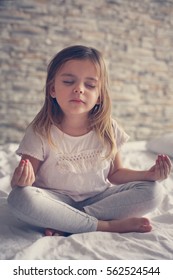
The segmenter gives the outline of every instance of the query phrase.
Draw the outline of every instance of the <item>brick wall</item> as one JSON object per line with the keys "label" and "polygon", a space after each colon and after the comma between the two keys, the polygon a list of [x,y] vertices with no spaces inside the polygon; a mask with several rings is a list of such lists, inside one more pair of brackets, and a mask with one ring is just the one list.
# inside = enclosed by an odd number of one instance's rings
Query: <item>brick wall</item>
{"label": "brick wall", "polygon": [[81,0],[15,0],[11,1],[5,0],[0,0],[0,132],[0,143],[11,142],[19,142],[24,132],[26,125],[31,121],[42,105],[44,97],[44,87],[47,65],[53,55],[63,48],[73,44],[83,44],[97,48],[103,52],[109,70],[111,83],[112,113],[130,135],[132,140],[148,139],[156,135],[173,131],[173,0],[99,0],[95,1]]}

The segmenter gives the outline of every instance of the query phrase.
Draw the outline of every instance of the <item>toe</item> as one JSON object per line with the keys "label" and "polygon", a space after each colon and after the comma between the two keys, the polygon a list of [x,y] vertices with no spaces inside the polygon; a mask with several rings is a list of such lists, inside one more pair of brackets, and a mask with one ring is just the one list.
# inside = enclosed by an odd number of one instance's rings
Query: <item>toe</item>
{"label": "toe", "polygon": [[150,224],[146,225],[145,226],[144,224],[140,226],[139,229],[140,232],[150,232],[152,230],[152,226]]}
{"label": "toe", "polygon": [[49,228],[45,229],[45,236],[53,236],[54,235],[56,231],[51,229],[47,229]]}

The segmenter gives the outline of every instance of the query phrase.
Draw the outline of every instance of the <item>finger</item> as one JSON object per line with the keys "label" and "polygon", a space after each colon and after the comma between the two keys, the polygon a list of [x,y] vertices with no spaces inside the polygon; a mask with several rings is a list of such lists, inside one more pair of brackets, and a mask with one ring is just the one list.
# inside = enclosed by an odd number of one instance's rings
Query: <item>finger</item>
{"label": "finger", "polygon": [[28,163],[29,175],[28,179],[31,185],[32,185],[35,180],[35,176],[34,172],[33,167],[30,161],[28,159]]}
{"label": "finger", "polygon": [[172,164],[170,158],[166,155],[164,155],[165,160],[168,166],[169,172],[170,173],[172,168]]}
{"label": "finger", "polygon": [[155,166],[155,175],[158,180],[160,180],[161,176],[160,169],[159,158],[157,158]]}
{"label": "finger", "polygon": [[19,176],[21,176],[23,171],[24,165],[25,164],[24,160],[21,160],[19,163],[19,164],[15,171],[17,172],[15,173]]}
{"label": "finger", "polygon": [[25,162],[23,161],[25,160],[21,160],[18,166],[15,170],[14,172],[13,179],[12,180],[16,181],[16,185],[17,183],[20,179],[22,175],[24,167]]}
{"label": "finger", "polygon": [[25,159],[25,184],[28,184],[30,176],[30,171],[29,164],[29,160],[27,159]]}
{"label": "finger", "polygon": [[169,174],[169,166],[167,161],[165,155],[161,155],[160,158],[160,163],[162,167],[162,170],[164,174],[163,175],[164,177],[162,178],[167,178]]}
{"label": "finger", "polygon": [[165,171],[166,173],[165,168],[164,161],[162,155],[159,155],[158,158],[159,171],[160,175],[160,179],[166,178],[165,177]]}

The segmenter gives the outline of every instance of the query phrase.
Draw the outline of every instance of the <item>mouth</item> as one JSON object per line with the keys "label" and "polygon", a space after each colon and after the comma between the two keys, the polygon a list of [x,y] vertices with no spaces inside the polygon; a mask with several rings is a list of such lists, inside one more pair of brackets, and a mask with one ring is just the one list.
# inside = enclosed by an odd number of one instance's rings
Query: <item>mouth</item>
{"label": "mouth", "polygon": [[70,101],[70,102],[75,103],[84,103],[82,104],[86,103],[82,100],[80,99],[73,99],[71,100]]}

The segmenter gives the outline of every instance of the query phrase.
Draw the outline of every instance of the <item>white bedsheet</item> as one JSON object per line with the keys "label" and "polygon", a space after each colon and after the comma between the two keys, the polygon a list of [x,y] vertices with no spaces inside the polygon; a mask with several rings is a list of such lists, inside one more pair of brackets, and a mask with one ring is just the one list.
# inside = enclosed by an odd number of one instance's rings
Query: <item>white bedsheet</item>
{"label": "white bedsheet", "polygon": [[[27,225],[15,219],[10,212],[7,206],[7,196],[10,190],[10,180],[11,172],[19,159],[17,157],[14,152],[17,148],[17,144],[7,144],[0,147],[0,260],[31,259],[36,259],[63,260],[67,259],[72,260],[81,260],[85,259],[92,260],[131,260],[138,259],[159,260],[168,259],[173,260],[173,173],[169,178],[164,181],[164,198],[158,209],[148,215],[153,226],[153,230],[149,233],[127,233],[123,234],[94,232],[90,233],[77,234],[66,237],[55,236],[53,237],[45,237],[43,233],[40,229]],[[123,160],[126,167],[131,167],[135,169],[143,169],[152,165],[156,155],[146,151],[144,141],[138,142],[130,142],[125,145],[122,151]]]}

